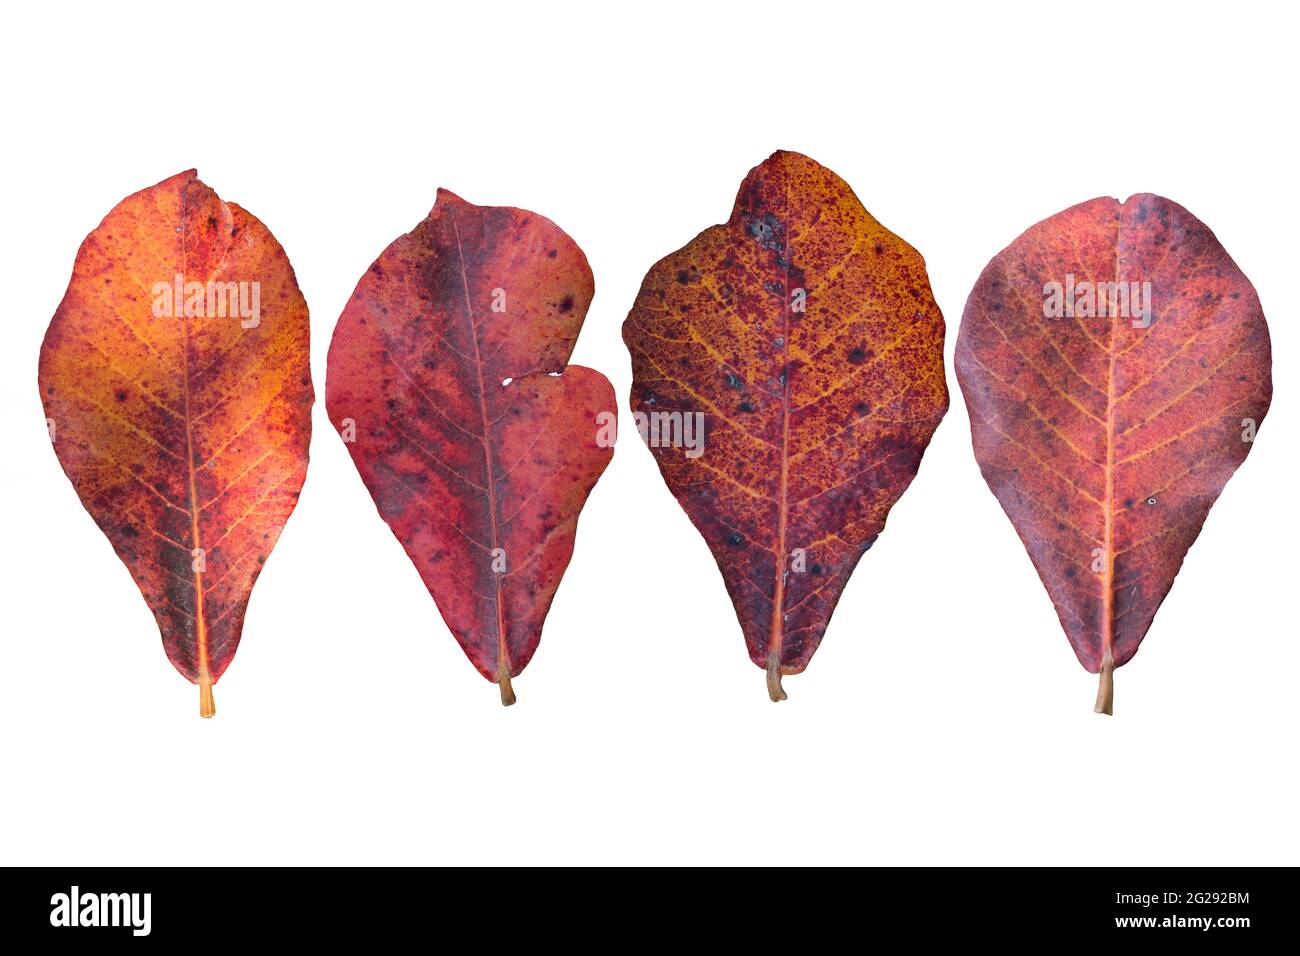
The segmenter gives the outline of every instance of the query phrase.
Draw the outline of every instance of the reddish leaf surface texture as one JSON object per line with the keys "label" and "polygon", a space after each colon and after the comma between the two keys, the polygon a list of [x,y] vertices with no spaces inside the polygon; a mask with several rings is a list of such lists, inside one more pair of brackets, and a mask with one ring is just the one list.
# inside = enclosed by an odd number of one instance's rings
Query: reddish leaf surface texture
{"label": "reddish leaf surface texture", "polygon": [[55,452],[82,501],[130,571],[157,620],[167,655],[179,672],[199,685],[202,716],[215,713],[211,690],[236,653],[253,584],[297,501],[307,466],[313,392],[308,363],[308,311],[285,253],[266,227],[244,209],[223,201],[190,170],[124,199],[87,238],[78,252],[70,285],[49,327],[40,355],[39,384]]}
{"label": "reddish leaf surface texture", "polygon": [[[635,372],[630,404],[666,482],[716,557],[754,663],[766,670],[771,699],[784,699],[780,676],[802,672],[818,646],[849,575],[882,531],[888,512],[909,485],[948,402],[942,359],[944,323],[931,293],[922,256],[870,216],[844,180],[804,155],[778,151],[744,179],[728,222],[710,228],[650,269],[622,330]],[[692,446],[685,425],[700,421],[703,441]]]}
{"label": "reddish leaf surface texture", "polygon": [[1267,326],[1255,290],[1208,228],[1185,209],[1165,198],[1142,193],[1122,203],[1106,197],[1079,204],[1032,227],[988,264],[967,301],[956,349],[956,369],[971,419],[974,449],[983,474],[1023,541],[1079,660],[1088,671],[1101,674],[1097,712],[1111,713],[1114,669],[1132,659],[1222,487],[1246,456],[1271,400],[1271,356]]}
{"label": "reddish leaf surface texture", "polygon": [[511,679],[525,668],[538,646],[544,620],[572,554],[579,512],[612,455],[612,430],[601,427],[615,413],[612,387],[600,373],[568,362],[595,289],[586,257],[572,239],[549,220],[523,209],[475,206],[442,189],[428,218],[389,246],[361,279],[335,330],[328,358],[327,408],[380,512],[413,561],[453,634],[480,673],[500,685],[503,704],[514,702]]}

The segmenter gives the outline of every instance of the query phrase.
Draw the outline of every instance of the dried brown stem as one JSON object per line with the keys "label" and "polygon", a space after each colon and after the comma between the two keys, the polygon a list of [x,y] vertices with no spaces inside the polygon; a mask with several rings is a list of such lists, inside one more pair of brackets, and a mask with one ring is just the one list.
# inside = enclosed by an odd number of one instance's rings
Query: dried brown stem
{"label": "dried brown stem", "polygon": [[787,695],[782,686],[779,662],[774,658],[769,660],[766,672],[767,687],[770,699],[774,702],[779,702],[787,699]]}
{"label": "dried brown stem", "polygon": [[211,679],[205,668],[200,675],[199,683],[200,695],[200,716],[204,718],[214,717],[216,713]]}
{"label": "dried brown stem", "polygon": [[1103,659],[1099,673],[1099,687],[1094,712],[1099,714],[1112,715],[1113,711],[1114,682],[1113,678],[1115,665],[1111,655],[1108,651]]}
{"label": "dried brown stem", "polygon": [[516,697],[512,687],[511,678],[508,670],[502,669],[499,674],[498,681],[500,692],[502,706],[510,706],[516,703]]}

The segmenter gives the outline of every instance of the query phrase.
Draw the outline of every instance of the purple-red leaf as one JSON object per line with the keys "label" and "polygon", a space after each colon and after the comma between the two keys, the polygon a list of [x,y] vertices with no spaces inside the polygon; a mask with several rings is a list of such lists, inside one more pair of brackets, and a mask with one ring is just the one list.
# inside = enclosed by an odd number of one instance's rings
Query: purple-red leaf
{"label": "purple-red leaf", "polygon": [[1122,203],[1102,197],[1066,210],[1032,227],[988,264],[967,301],[956,349],[957,372],[971,418],[974,449],[983,474],[1023,540],[1081,664],[1102,677],[1096,710],[1111,713],[1113,670],[1133,657],[1215,500],[1248,451],[1271,398],[1271,353],[1267,327],[1255,290],[1208,228],[1180,205],[1145,193]]}
{"label": "purple-red leaf", "polygon": [[380,512],[416,566],[446,622],[477,670],[500,685],[503,703],[514,702],[511,679],[524,669],[537,647],[546,614],[571,556],[579,511],[612,456],[614,397],[608,381],[596,370],[566,365],[594,292],[592,273],[580,248],[551,221],[522,209],[476,206],[440,189],[434,209],[414,230],[389,246],[361,279],[335,330],[328,357],[327,408]]}

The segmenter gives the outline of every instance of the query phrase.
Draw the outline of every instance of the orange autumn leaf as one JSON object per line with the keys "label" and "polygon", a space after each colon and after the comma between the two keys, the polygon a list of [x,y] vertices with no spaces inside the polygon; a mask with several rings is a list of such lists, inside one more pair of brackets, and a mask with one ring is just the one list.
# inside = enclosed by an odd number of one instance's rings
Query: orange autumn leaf
{"label": "orange autumn leaf", "polygon": [[238,646],[251,589],[298,498],[307,464],[313,391],[308,362],[308,310],[283,249],[261,222],[238,206],[224,202],[190,170],[123,199],[81,244],[67,291],[50,324],[40,353],[39,386],[55,453],[81,499],[130,572],[158,622],[165,651],[178,672],[200,686],[200,714],[215,714],[211,689],[228,667]]}
{"label": "orange autumn leaf", "polygon": [[983,475],[1019,534],[1051,598],[1073,649],[1086,671],[1100,674],[1096,712],[1112,713],[1113,671],[1135,655],[1216,498],[1249,450],[1271,400],[1271,348],[1266,321],[1252,285],[1203,222],[1169,199],[1142,193],[1122,203],[1108,196],[1080,204],[1034,225],[988,263],[968,298],[956,347],[957,374],[970,415],[974,449]]}
{"label": "orange autumn leaf", "polygon": [[404,547],[457,641],[482,676],[498,684],[503,704],[515,702],[511,679],[522,672],[538,647],[546,615],[572,555],[579,513],[612,456],[615,404],[611,385],[597,370],[567,364],[594,293],[593,278],[583,251],[558,226],[538,214],[511,207],[476,206],[440,189],[433,210],[411,232],[395,240],[361,278],[336,327],[328,354],[327,409],[381,515]]}
{"label": "orange autumn leaf", "polygon": [[780,676],[802,672],[818,646],[850,574],[884,528],[886,516],[916,475],[924,450],[948,406],[942,355],[944,327],[920,254],[873,218],[841,178],[804,155],[781,151],[751,171],[741,186],[729,222],[710,228],[650,269],[622,329],[633,363],[632,409],[670,489],[709,545],[737,613],[752,662],[766,670],[770,698],[785,699]]}

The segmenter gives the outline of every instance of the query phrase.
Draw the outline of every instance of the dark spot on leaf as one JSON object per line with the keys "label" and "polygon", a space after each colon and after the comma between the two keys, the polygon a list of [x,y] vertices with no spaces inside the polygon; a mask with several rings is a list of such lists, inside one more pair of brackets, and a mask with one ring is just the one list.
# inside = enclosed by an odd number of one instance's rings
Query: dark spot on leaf
{"label": "dark spot on leaf", "polygon": [[782,251],[784,244],[784,227],[778,218],[770,212],[766,212],[760,217],[751,218],[746,224],[746,229],[761,247],[770,251]]}

